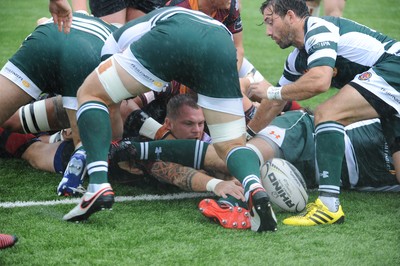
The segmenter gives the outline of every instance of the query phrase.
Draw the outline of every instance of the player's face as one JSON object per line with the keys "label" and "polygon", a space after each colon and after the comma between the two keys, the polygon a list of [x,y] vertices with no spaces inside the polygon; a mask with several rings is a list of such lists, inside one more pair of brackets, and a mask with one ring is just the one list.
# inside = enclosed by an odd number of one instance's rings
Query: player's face
{"label": "player's face", "polygon": [[210,1],[214,8],[219,9],[229,9],[231,4],[231,0],[210,0]]}
{"label": "player's face", "polygon": [[176,138],[181,139],[200,139],[204,130],[204,124],[205,120],[203,112],[201,108],[197,109],[192,108],[188,106],[184,106],[180,108],[180,115],[177,119],[173,120],[169,120],[167,123],[171,132]]}
{"label": "player's face", "polygon": [[290,32],[290,25],[286,23],[286,16],[282,18],[273,12],[270,6],[264,9],[263,14],[264,23],[266,26],[266,34],[272,38],[276,42],[280,48],[284,49],[292,45],[292,35]]}

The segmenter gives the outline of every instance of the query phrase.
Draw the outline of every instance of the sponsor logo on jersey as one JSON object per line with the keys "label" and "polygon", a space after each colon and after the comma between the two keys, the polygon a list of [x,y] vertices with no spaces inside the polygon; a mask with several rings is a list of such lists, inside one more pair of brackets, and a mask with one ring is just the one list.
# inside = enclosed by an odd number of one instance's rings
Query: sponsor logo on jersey
{"label": "sponsor logo on jersey", "polygon": [[310,51],[315,51],[326,48],[331,46],[331,43],[328,41],[322,41],[324,42],[320,42],[313,44],[312,45]]}
{"label": "sponsor logo on jersey", "polygon": [[372,74],[371,72],[365,72],[361,74],[358,76],[359,81],[360,80],[369,80],[371,78]]}

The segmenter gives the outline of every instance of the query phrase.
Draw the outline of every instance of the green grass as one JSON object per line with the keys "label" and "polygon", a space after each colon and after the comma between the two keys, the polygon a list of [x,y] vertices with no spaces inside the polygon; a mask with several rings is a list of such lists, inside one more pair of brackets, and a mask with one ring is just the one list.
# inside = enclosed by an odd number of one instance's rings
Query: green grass
{"label": "green grass", "polygon": [[[346,222],[340,225],[300,228],[285,226],[280,221],[291,214],[278,212],[279,232],[258,234],[250,231],[227,230],[210,222],[201,215],[197,209],[199,198],[182,200],[117,202],[112,212],[101,212],[93,215],[87,223],[79,224],[63,222],[61,217],[75,205],[63,205],[8,208],[0,207],[0,233],[17,234],[20,240],[15,247],[0,251],[0,265],[203,265],[396,265],[400,264],[399,194],[361,193],[344,191],[341,200],[346,216]],[[55,189],[60,179],[60,175],[33,170],[24,161],[0,159],[0,203],[23,201],[42,201],[61,200],[55,194]],[[290,49],[281,51],[265,34],[265,26],[257,26],[262,20],[258,8],[261,1],[243,1],[242,13],[245,29],[245,43],[246,55],[268,80],[275,83],[280,77],[284,60]],[[37,18],[48,15],[46,0],[22,1],[0,0],[0,38],[2,46],[0,50],[0,63],[4,64],[9,56],[15,52],[21,42],[33,29]],[[395,0],[366,1],[348,1],[344,15],[400,39],[398,15],[400,8]],[[146,194],[156,194],[176,193],[177,189],[145,182],[136,186],[125,184],[124,180],[119,180],[112,184],[118,196],[134,196]],[[314,107],[335,90],[303,103]],[[315,192],[310,192],[310,201],[317,196]]]}

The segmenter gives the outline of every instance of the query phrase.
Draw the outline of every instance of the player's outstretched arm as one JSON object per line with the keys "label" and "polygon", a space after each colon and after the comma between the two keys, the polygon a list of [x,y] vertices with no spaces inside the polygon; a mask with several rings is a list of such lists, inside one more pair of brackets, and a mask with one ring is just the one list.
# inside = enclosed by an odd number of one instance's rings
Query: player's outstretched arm
{"label": "player's outstretched arm", "polygon": [[214,178],[202,172],[189,167],[183,166],[182,165],[170,162],[156,161],[158,162],[153,163],[150,170],[150,174],[154,177],[163,182],[175,185],[180,188],[186,191],[190,191],[203,192],[207,191],[214,192],[218,196],[226,198],[228,194],[240,200],[246,201],[245,200],[243,192],[243,188],[238,180],[234,179],[229,181]]}

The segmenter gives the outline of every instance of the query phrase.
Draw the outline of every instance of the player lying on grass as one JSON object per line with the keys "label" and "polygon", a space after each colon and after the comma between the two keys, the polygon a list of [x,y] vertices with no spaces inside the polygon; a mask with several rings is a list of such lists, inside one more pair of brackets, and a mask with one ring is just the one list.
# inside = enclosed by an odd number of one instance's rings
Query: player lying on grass
{"label": "player lying on grass", "polygon": [[[394,163],[381,129],[379,120],[368,120],[349,125],[346,129],[346,151],[342,175],[342,188],[365,191],[400,192],[400,171],[395,171]],[[248,142],[248,146],[256,151],[260,158],[260,163],[272,158],[277,157],[285,159],[292,163],[298,168],[305,178],[308,188],[316,188],[320,179],[315,177],[315,153],[313,116],[300,111],[291,111],[275,118],[272,123]],[[183,158],[194,157],[193,152],[184,152],[190,150],[190,146],[181,146],[188,144],[179,142],[179,147],[165,146],[159,141],[154,142],[155,146],[123,140],[121,141],[130,151],[121,156],[117,154],[116,160],[121,160],[117,157],[128,158],[134,156],[134,164],[144,167],[152,166],[146,162],[141,162],[142,154],[136,152],[136,147],[143,145],[149,145],[147,152],[152,153],[156,148],[171,149],[169,158],[164,157],[159,159],[172,161],[184,164]],[[221,200],[217,203],[211,199],[202,209],[212,208],[210,212],[216,215],[227,214],[237,215],[242,220],[244,212],[238,212],[238,206],[243,210],[247,207],[241,202],[230,197]],[[223,164],[217,164],[218,158],[213,150],[212,145],[208,145],[203,164],[204,169],[209,169],[226,173]],[[168,182],[168,174],[159,177]],[[226,212],[227,207],[233,207],[233,212]],[[226,217],[216,216],[220,221]],[[224,225],[228,227],[232,225]]]}
{"label": "player lying on grass", "polygon": [[[187,94],[174,95],[168,103],[165,122],[160,133],[165,139],[175,138],[180,139],[199,139],[209,141],[210,137],[204,131],[205,119],[201,108],[198,106],[194,97]],[[147,167],[134,168],[127,166],[126,170],[130,173],[136,176],[146,174],[164,183],[173,184],[186,191],[193,191],[202,192],[207,191],[207,183],[215,178],[213,178],[202,171],[196,171],[195,169],[169,162],[158,161],[147,165]],[[228,194],[243,200],[243,189],[237,180],[230,178],[225,181],[218,184],[215,188],[215,193],[224,197]],[[68,195],[84,181],[79,176],[71,175],[66,181],[62,181],[71,190],[66,190]],[[158,116],[164,117],[164,111],[162,106],[153,104],[154,105],[148,105],[147,112],[159,120]],[[110,164],[110,179],[119,178],[120,172],[116,169],[117,165],[111,161]],[[138,136],[138,127],[125,129],[126,134]]]}
{"label": "player lying on grass", "polygon": [[37,136],[33,134],[24,134],[13,132],[0,128],[0,157],[5,158],[20,158],[27,161],[31,166],[37,169],[49,172],[58,173],[63,173],[70,159],[70,157],[74,150],[74,145],[72,140],[66,140],[53,143],[48,143],[48,136]]}
{"label": "player lying on grass", "polygon": [[[205,120],[203,112],[196,102],[195,96],[188,94],[178,94],[170,99],[166,107],[166,115],[164,125],[158,130],[157,135],[164,139],[194,139],[209,142],[211,137],[204,131],[205,127]],[[186,191],[207,191],[207,183],[215,179],[207,174],[203,171],[198,171],[192,168],[169,162],[158,161],[148,164],[146,168],[141,168],[139,174],[149,175],[164,183],[173,184]],[[215,186],[215,192],[220,195],[222,190],[225,198],[228,193],[243,201],[244,199],[243,195],[239,195],[242,189],[232,191],[228,191],[225,187],[231,182],[238,184],[238,181],[228,176],[219,176],[231,181],[221,182]],[[160,113],[161,106],[157,105],[151,105],[156,107],[151,109],[147,108],[149,113]],[[130,135],[138,135],[138,127],[126,128]],[[136,169],[130,168],[128,164],[125,169],[131,173],[138,173]]]}

